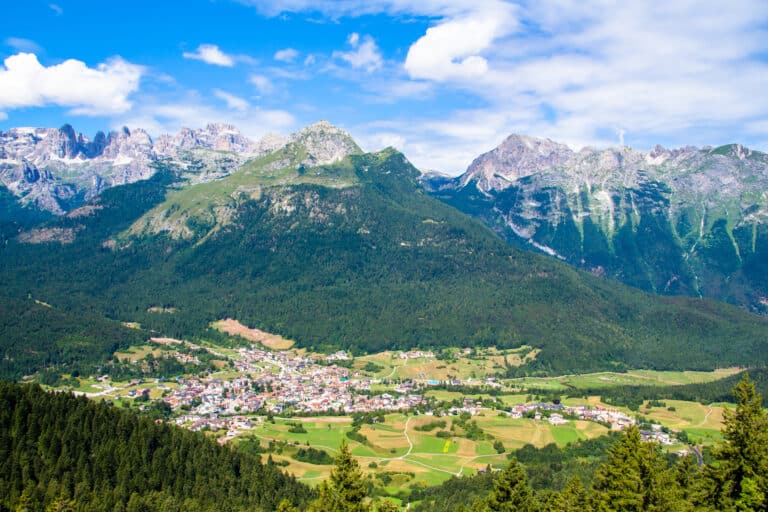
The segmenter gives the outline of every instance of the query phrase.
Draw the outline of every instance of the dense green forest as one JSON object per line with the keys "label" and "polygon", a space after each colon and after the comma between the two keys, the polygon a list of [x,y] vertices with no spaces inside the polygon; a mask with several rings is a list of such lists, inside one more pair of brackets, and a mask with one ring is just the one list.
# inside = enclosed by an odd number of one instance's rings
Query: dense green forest
{"label": "dense green forest", "polygon": [[[509,247],[485,226],[422,192],[417,171],[398,151],[386,150],[375,154],[353,155],[339,165],[355,171],[356,183],[343,189],[309,184],[264,187],[257,197],[233,203],[230,221],[215,228],[190,218],[187,228],[198,235],[184,241],[161,234],[125,235],[138,217],[162,202],[171,189],[182,187],[172,169],[163,169],[151,179],[104,191],[87,214],[58,219],[46,225],[72,230],[74,243],[25,244],[12,239],[0,251],[0,278],[5,296],[23,301],[32,296],[73,317],[102,316],[115,321],[139,322],[145,330],[179,338],[202,335],[211,321],[226,317],[295,339],[299,346],[318,349],[341,348],[369,352],[395,348],[494,345],[511,348],[524,343],[543,350],[527,370],[545,373],[648,367],[663,369],[708,369],[722,365],[768,363],[768,321],[714,301],[683,298],[660,298],[580,272],[551,259]],[[23,343],[8,317],[0,317],[3,351]],[[53,351],[36,353],[41,367],[68,363]],[[154,306],[173,308],[173,313],[157,313]],[[342,173],[332,165],[316,172]],[[6,369],[4,376],[14,378],[19,374]]]}
{"label": "dense green forest", "polygon": [[64,393],[46,393],[36,386],[0,382],[0,511],[22,510],[137,511],[272,511],[282,499],[300,506],[314,496],[310,489],[282,473],[276,467],[262,464],[258,458],[223,447],[201,434],[161,424],[105,403],[98,403]]}
{"label": "dense green forest", "polygon": [[117,350],[146,340],[144,333],[124,327],[118,322],[106,319],[90,312],[85,312],[79,315],[40,304],[31,299],[17,300],[0,297],[0,316],[2,323],[0,330],[0,377],[19,380],[23,376],[51,368],[66,367],[67,371],[85,374],[93,371],[95,365],[108,359]]}
{"label": "dense green forest", "polygon": [[47,212],[23,205],[4,185],[0,185],[0,225],[15,224],[18,226],[23,226],[35,224],[52,218],[52,214]]}

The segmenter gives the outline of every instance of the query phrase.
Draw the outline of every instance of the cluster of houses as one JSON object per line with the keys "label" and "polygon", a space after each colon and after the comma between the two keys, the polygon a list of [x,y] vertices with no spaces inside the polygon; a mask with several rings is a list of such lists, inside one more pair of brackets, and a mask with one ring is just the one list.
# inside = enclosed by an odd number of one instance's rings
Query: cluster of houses
{"label": "cluster of houses", "polygon": [[612,430],[622,430],[636,423],[635,419],[616,409],[603,407],[599,405],[591,406],[586,405],[570,406],[565,406],[561,404],[538,403],[514,405],[509,413],[511,418],[521,418],[532,413],[535,420],[540,420],[544,418],[553,425],[565,425],[568,421],[564,416],[575,417],[579,419],[609,424]]}
{"label": "cluster of houses", "polygon": [[183,364],[191,364],[200,365],[200,359],[194,355],[176,352],[172,355],[176,360]]}
{"label": "cluster of houses", "polygon": [[343,351],[338,351],[328,355],[324,358],[327,362],[342,361],[346,361],[352,359],[352,358],[347,352]]}
{"label": "cluster of houses", "polygon": [[[418,407],[425,399],[410,388],[408,393],[392,395],[387,393],[376,395],[370,393],[371,383],[370,379],[350,379],[350,370],[334,365],[328,366],[317,364],[310,358],[290,351],[277,352],[262,350],[253,345],[250,349],[239,349],[239,357],[232,362],[239,375],[232,379],[210,378],[205,380],[195,377],[177,379],[178,387],[166,394],[163,399],[174,411],[183,410],[189,412],[189,416],[182,416],[182,423],[198,430],[207,427],[214,430],[231,427],[221,422],[229,421],[229,417],[260,411],[279,414],[288,409],[297,413],[345,412],[344,413],[405,410]],[[341,352],[331,355],[337,360],[343,360],[347,353]]]}
{"label": "cluster of houses", "polygon": [[[653,424],[650,431],[646,430],[641,430],[640,433],[643,440],[651,442],[656,442],[660,444],[669,446],[674,444],[674,440],[673,440],[668,432],[662,432],[662,426],[657,424]],[[688,454],[687,451],[683,456]]]}
{"label": "cluster of houses", "polygon": [[[363,412],[409,410],[425,404],[423,389],[441,382],[406,380],[396,384],[393,393],[371,394],[371,380],[357,372],[350,377],[350,370],[333,364],[319,364],[302,354],[290,351],[268,351],[252,346],[241,350],[232,363],[239,374],[232,378],[177,378],[177,387],[167,392],[163,399],[174,410],[180,413],[174,422],[192,429],[226,430],[225,441],[252,427],[252,421],[243,415],[258,411],[279,414],[287,410],[294,413]],[[567,406],[549,403],[527,403],[512,406],[507,413],[512,418],[529,417],[555,425],[567,424],[571,417],[610,425],[612,430],[622,430],[636,423],[635,419],[617,409],[593,405]],[[467,397],[461,406],[453,407],[447,414],[479,414],[483,404]],[[641,432],[643,439],[667,445],[674,444],[669,434],[657,429]],[[402,359],[435,357],[432,352],[415,350],[394,355]],[[351,359],[346,352],[340,351],[325,357],[326,363]],[[482,384],[501,385],[494,379],[480,379]]]}
{"label": "cluster of houses", "polygon": [[227,430],[226,434],[218,440],[222,445],[242,432],[254,428],[254,420],[244,416],[216,417],[212,418],[208,417],[202,417],[198,415],[184,415],[175,419],[174,423],[181,426],[185,426],[193,431],[209,430],[214,431]]}
{"label": "cluster of houses", "polygon": [[418,359],[422,358],[433,359],[435,356],[433,352],[431,351],[412,350],[405,352],[401,352],[395,356],[400,359]]}

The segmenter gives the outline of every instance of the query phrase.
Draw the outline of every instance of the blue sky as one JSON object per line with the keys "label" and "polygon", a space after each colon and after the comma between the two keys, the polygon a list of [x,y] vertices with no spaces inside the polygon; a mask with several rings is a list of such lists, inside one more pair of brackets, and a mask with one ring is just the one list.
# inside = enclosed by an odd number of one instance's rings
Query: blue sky
{"label": "blue sky", "polygon": [[644,150],[658,143],[668,146],[740,143],[768,150],[768,6],[764,0],[631,2],[550,0],[510,2],[499,0],[421,0],[339,0],[332,2],[300,0],[135,1],[104,3],[68,0],[45,1],[28,0],[3,11],[0,33],[0,127],[72,125],[87,135],[124,125],[144,128],[154,135],[213,122],[230,122],[255,139],[269,132],[286,133],[323,118],[348,130],[366,150],[392,145],[402,150],[417,166],[455,174],[464,170],[475,156],[495,146],[512,132],[564,141],[574,147],[627,144]]}

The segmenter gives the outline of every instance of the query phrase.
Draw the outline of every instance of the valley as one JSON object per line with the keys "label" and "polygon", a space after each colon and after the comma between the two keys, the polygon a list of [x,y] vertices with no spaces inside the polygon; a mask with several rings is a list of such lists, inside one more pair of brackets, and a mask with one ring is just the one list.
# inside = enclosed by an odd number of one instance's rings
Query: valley
{"label": "valley", "polygon": [[[96,151],[84,139],[73,146],[70,130],[11,133],[16,158],[35,158],[40,167],[20,177],[14,159],[6,159],[5,175],[27,180],[0,198],[10,217],[3,222],[0,249],[0,378],[43,386],[57,397],[85,396],[88,405],[121,417],[183,431],[208,451],[216,449],[287,479],[283,486],[298,504],[324,492],[343,459],[359,466],[368,497],[418,508],[460,481],[487,487],[497,473],[524,461],[532,485],[541,496],[562,491],[576,477],[589,486],[617,443],[632,439],[675,467],[708,464],[724,436],[733,390],[748,369],[759,391],[768,391],[768,320],[712,298],[656,295],[574,267],[539,246],[537,253],[509,238],[456,183],[423,174],[393,147],[366,154],[345,131],[321,121],[278,141],[251,143],[226,126],[213,126],[150,142],[123,183],[109,182],[96,194],[84,180],[72,185],[79,195],[68,203],[47,194],[79,173],[47,154],[60,143],[90,172],[127,164],[122,156]],[[142,132],[123,132],[105,139],[129,152],[133,136],[145,140]],[[31,385],[5,390],[45,401]],[[110,498],[122,503],[132,498],[126,489],[115,489]],[[179,494],[157,489],[135,500]],[[275,509],[274,497],[259,496],[269,510]],[[490,184],[500,177],[486,173]]]}
{"label": "valley", "polygon": [[[531,346],[502,350],[494,348],[389,351],[355,357],[344,351],[327,354],[273,345],[276,336],[244,326],[232,318],[214,325],[230,334],[226,344],[155,338],[149,343],[115,354],[122,372],[132,369],[132,379],[118,380],[106,373],[90,377],[66,375],[54,389],[71,391],[191,429],[273,463],[311,486],[327,478],[343,440],[375,486],[388,495],[405,499],[416,489],[437,485],[453,476],[472,475],[489,467],[504,468],[508,455],[529,445],[540,449],[552,444],[560,448],[604,436],[638,423],[671,454],[691,452],[690,442],[700,449],[720,439],[724,406],[720,403],[700,403],[688,400],[644,400],[635,408],[608,403],[598,395],[581,393],[598,387],[607,391],[624,386],[649,385],[664,389],[696,384],[705,385],[740,374],[740,368],[690,372],[641,370],[533,378],[507,378],[505,370],[536,358]],[[162,360],[179,362],[174,374],[162,374]]]}

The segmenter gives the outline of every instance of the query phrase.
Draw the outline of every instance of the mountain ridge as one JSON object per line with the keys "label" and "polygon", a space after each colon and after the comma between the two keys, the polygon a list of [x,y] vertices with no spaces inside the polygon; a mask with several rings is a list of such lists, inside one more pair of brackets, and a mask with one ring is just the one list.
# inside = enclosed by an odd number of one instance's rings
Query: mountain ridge
{"label": "mountain ridge", "polygon": [[[0,273],[4,294],[18,303],[30,295],[75,318],[83,311],[180,339],[206,336],[211,322],[227,317],[296,340],[297,346],[315,350],[345,349],[361,352],[428,347],[496,345],[511,348],[525,344],[539,349],[536,358],[516,373],[547,373],[632,368],[702,369],[720,366],[758,364],[765,360],[766,320],[729,306],[702,299],[656,297],[570,268],[550,258],[513,248],[479,222],[426,194],[419,180],[420,174],[400,151],[389,149],[374,153],[352,153],[337,163],[302,168],[308,149],[302,144],[287,147],[224,179],[198,185],[179,179],[179,168],[163,165],[151,179],[108,189],[88,203],[82,215],[61,216],[34,228],[68,232],[69,240],[41,240],[34,245],[13,237],[0,250]],[[232,198],[225,189],[212,196],[197,193],[235,180],[256,178],[259,193],[241,195],[232,205],[227,222],[209,222],[194,214],[180,222],[192,235],[175,237],[163,230],[129,230],[141,218],[167,219],[192,202],[172,200],[193,190],[201,213],[214,203],[205,198]],[[42,352],[42,363],[56,359]],[[157,313],[157,305],[174,313]]]}
{"label": "mountain ridge", "polygon": [[713,297],[746,306],[754,311],[764,311],[768,291],[758,274],[763,271],[762,257],[768,217],[768,155],[736,144],[713,147],[668,149],[658,146],[647,153],[626,147],[598,150],[586,147],[578,152],[550,140],[511,135],[498,147],[478,157],[461,176],[451,179],[427,177],[422,180],[433,195],[480,219],[513,244],[549,254],[578,267],[654,292]]}
{"label": "mountain ridge", "polygon": [[[211,123],[200,129],[182,128],[174,135],[164,134],[154,139],[143,128],[113,130],[106,134],[100,131],[91,139],[66,124],[59,128],[13,128],[0,132],[0,182],[23,204],[58,215],[66,214],[110,187],[147,179],[156,172],[156,165],[160,162],[176,164],[192,181],[205,182],[224,177],[252,158],[263,156],[300,139],[322,145],[322,134],[348,134],[324,121],[318,121],[287,137],[269,134],[257,141],[246,137],[233,125],[225,123]],[[335,160],[333,154],[318,154],[319,162]]]}

